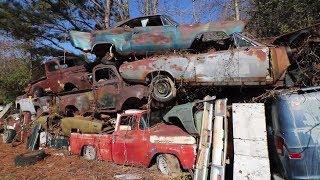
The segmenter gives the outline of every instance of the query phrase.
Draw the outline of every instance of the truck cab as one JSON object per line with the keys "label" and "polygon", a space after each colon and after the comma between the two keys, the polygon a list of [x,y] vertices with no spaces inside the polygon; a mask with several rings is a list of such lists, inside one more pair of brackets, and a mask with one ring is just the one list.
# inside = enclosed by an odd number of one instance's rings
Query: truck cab
{"label": "truck cab", "polygon": [[46,92],[55,93],[82,90],[90,89],[91,85],[88,72],[83,63],[76,59],[68,59],[64,60],[64,59],[57,58],[48,61],[44,63],[45,77],[40,78],[36,81],[30,83],[27,92],[30,96],[31,95],[38,97],[43,96]]}
{"label": "truck cab", "polygon": [[126,110],[123,114],[118,114],[115,126],[115,131],[111,134],[86,134],[72,133],[70,139],[70,151],[72,154],[81,155],[90,160],[94,160],[94,159],[111,161],[120,164],[135,165],[149,167],[152,162],[156,161],[159,170],[163,173],[169,175],[179,172],[183,169],[193,169],[196,161],[196,139],[178,126],[163,123],[161,116],[155,113],[150,113],[145,110]]}
{"label": "truck cab", "polygon": [[95,108],[97,111],[102,113],[107,112],[116,112],[120,110],[132,108],[140,108],[143,104],[143,98],[147,97],[148,90],[146,86],[142,85],[128,85],[122,78],[119,73],[117,69],[114,65],[109,65],[101,64],[93,67],[93,91],[95,103]]}

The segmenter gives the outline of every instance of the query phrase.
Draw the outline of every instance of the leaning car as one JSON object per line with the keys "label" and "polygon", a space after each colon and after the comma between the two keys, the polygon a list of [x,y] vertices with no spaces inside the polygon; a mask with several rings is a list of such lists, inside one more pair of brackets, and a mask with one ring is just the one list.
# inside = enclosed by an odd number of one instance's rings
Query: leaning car
{"label": "leaning car", "polygon": [[319,109],[320,105],[320,87],[313,87],[309,88],[306,88],[291,92],[282,92],[272,103],[270,115],[272,122],[271,129],[269,128],[271,136],[271,143],[275,161],[280,165],[279,172],[287,179],[320,179],[320,168],[319,164],[320,160],[320,113]]}
{"label": "leaning car", "polygon": [[180,25],[167,15],[154,15],[152,16],[145,16],[127,20],[118,24],[114,28],[106,30],[101,30],[90,32],[92,33],[87,32],[71,31],[70,33],[72,45],[86,52],[90,52],[101,58],[105,57],[106,60],[110,60],[117,55],[127,56],[131,54],[138,55],[142,55],[151,54],[157,52],[164,52],[174,50],[196,49],[202,42],[206,42],[214,40],[218,38],[229,36],[230,34],[243,31],[245,23],[241,21],[228,21],[212,23],[200,24]]}
{"label": "leaning car", "polygon": [[223,38],[212,43],[212,49],[205,53],[195,54],[181,54],[177,53],[169,55],[164,55],[156,56],[122,64],[119,69],[121,76],[127,81],[134,83],[143,83],[152,85],[152,95],[154,99],[161,102],[165,102],[169,101],[175,97],[177,93],[177,84],[184,84],[196,86],[249,86],[272,85],[284,85],[286,70],[290,64],[285,47],[267,46],[257,42],[239,33],[235,33],[227,38]]}

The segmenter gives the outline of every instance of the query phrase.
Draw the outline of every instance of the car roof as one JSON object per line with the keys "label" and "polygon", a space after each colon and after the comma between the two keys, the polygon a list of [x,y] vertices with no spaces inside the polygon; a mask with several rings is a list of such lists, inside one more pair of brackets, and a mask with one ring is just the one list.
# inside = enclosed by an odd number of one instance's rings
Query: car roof
{"label": "car roof", "polygon": [[149,15],[136,17],[124,20],[117,23],[116,24],[114,27],[114,28],[117,27],[118,27],[127,22],[131,20],[141,18],[153,17],[160,16],[164,16],[162,15],[156,14],[158,15]]}

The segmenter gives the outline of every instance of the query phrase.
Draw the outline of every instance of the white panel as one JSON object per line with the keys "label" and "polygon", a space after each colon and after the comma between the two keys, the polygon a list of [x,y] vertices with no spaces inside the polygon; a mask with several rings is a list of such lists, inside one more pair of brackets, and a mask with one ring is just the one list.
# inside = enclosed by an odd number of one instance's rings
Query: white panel
{"label": "white panel", "polygon": [[265,115],[264,104],[262,103],[234,103],[233,105],[232,103],[233,119],[233,137],[236,138],[245,139],[262,140],[266,140],[266,132]]}
{"label": "white panel", "polygon": [[270,166],[269,161],[267,141],[266,130],[265,113],[264,104],[260,103],[236,103],[232,105],[233,128],[234,148],[234,179],[266,179],[270,180]]}

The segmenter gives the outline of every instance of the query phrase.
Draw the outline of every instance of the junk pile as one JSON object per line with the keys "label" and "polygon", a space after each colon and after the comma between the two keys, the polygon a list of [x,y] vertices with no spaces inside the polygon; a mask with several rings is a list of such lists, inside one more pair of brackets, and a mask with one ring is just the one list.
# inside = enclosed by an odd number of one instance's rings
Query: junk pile
{"label": "junk pile", "polygon": [[[279,37],[269,45],[262,44],[242,34],[246,23],[239,21],[233,21],[187,25],[180,25],[167,15],[156,15],[137,18],[122,22],[112,29],[90,32],[70,31],[71,41],[74,47],[95,54],[97,58],[94,66],[72,59],[55,58],[44,63],[46,76],[28,85],[25,95],[18,97],[14,108],[10,103],[1,112],[0,117],[3,129],[3,143],[13,143],[26,142],[30,154],[19,155],[15,161],[18,166],[33,164],[45,157],[44,149],[48,147],[59,148],[68,148],[71,154],[80,155],[89,160],[106,160],[119,164],[143,166],[148,167],[155,162],[161,173],[171,176],[176,176],[183,171],[189,171],[194,179],[216,179],[243,178],[247,177],[267,179],[275,175],[294,178],[306,175],[320,178],[319,167],[313,164],[306,158],[298,162],[291,159],[301,159],[311,153],[319,155],[319,142],[311,132],[319,126],[319,110],[312,111],[307,122],[303,120],[295,123],[310,132],[309,142],[294,150],[295,144],[285,144],[290,142],[288,138],[295,138],[281,135],[282,122],[289,117],[277,107],[286,107],[288,112],[297,108],[304,114],[311,109],[303,108],[308,101],[302,101],[301,94],[317,105],[312,99],[319,98],[318,87],[288,91],[288,86],[297,84],[301,81],[296,76],[296,67],[303,68],[310,67],[302,59],[301,48],[307,46],[315,53],[314,57],[319,56],[319,43],[314,36],[319,35],[318,25]],[[278,98],[267,103],[233,104],[220,94],[211,90],[217,87],[229,88],[262,88],[266,90],[277,88],[284,89],[275,94]],[[281,100],[289,94],[297,94],[295,99],[286,104]],[[286,168],[287,163],[308,164],[304,166],[297,165],[298,171]],[[282,168],[270,169],[270,162]],[[193,93],[200,89],[207,89],[202,93]],[[248,168],[253,163],[259,164],[254,168]],[[300,140],[307,141],[303,134]],[[258,161],[253,157],[262,157]],[[249,129],[257,127],[254,132]],[[262,125],[254,126],[250,123]]]}

